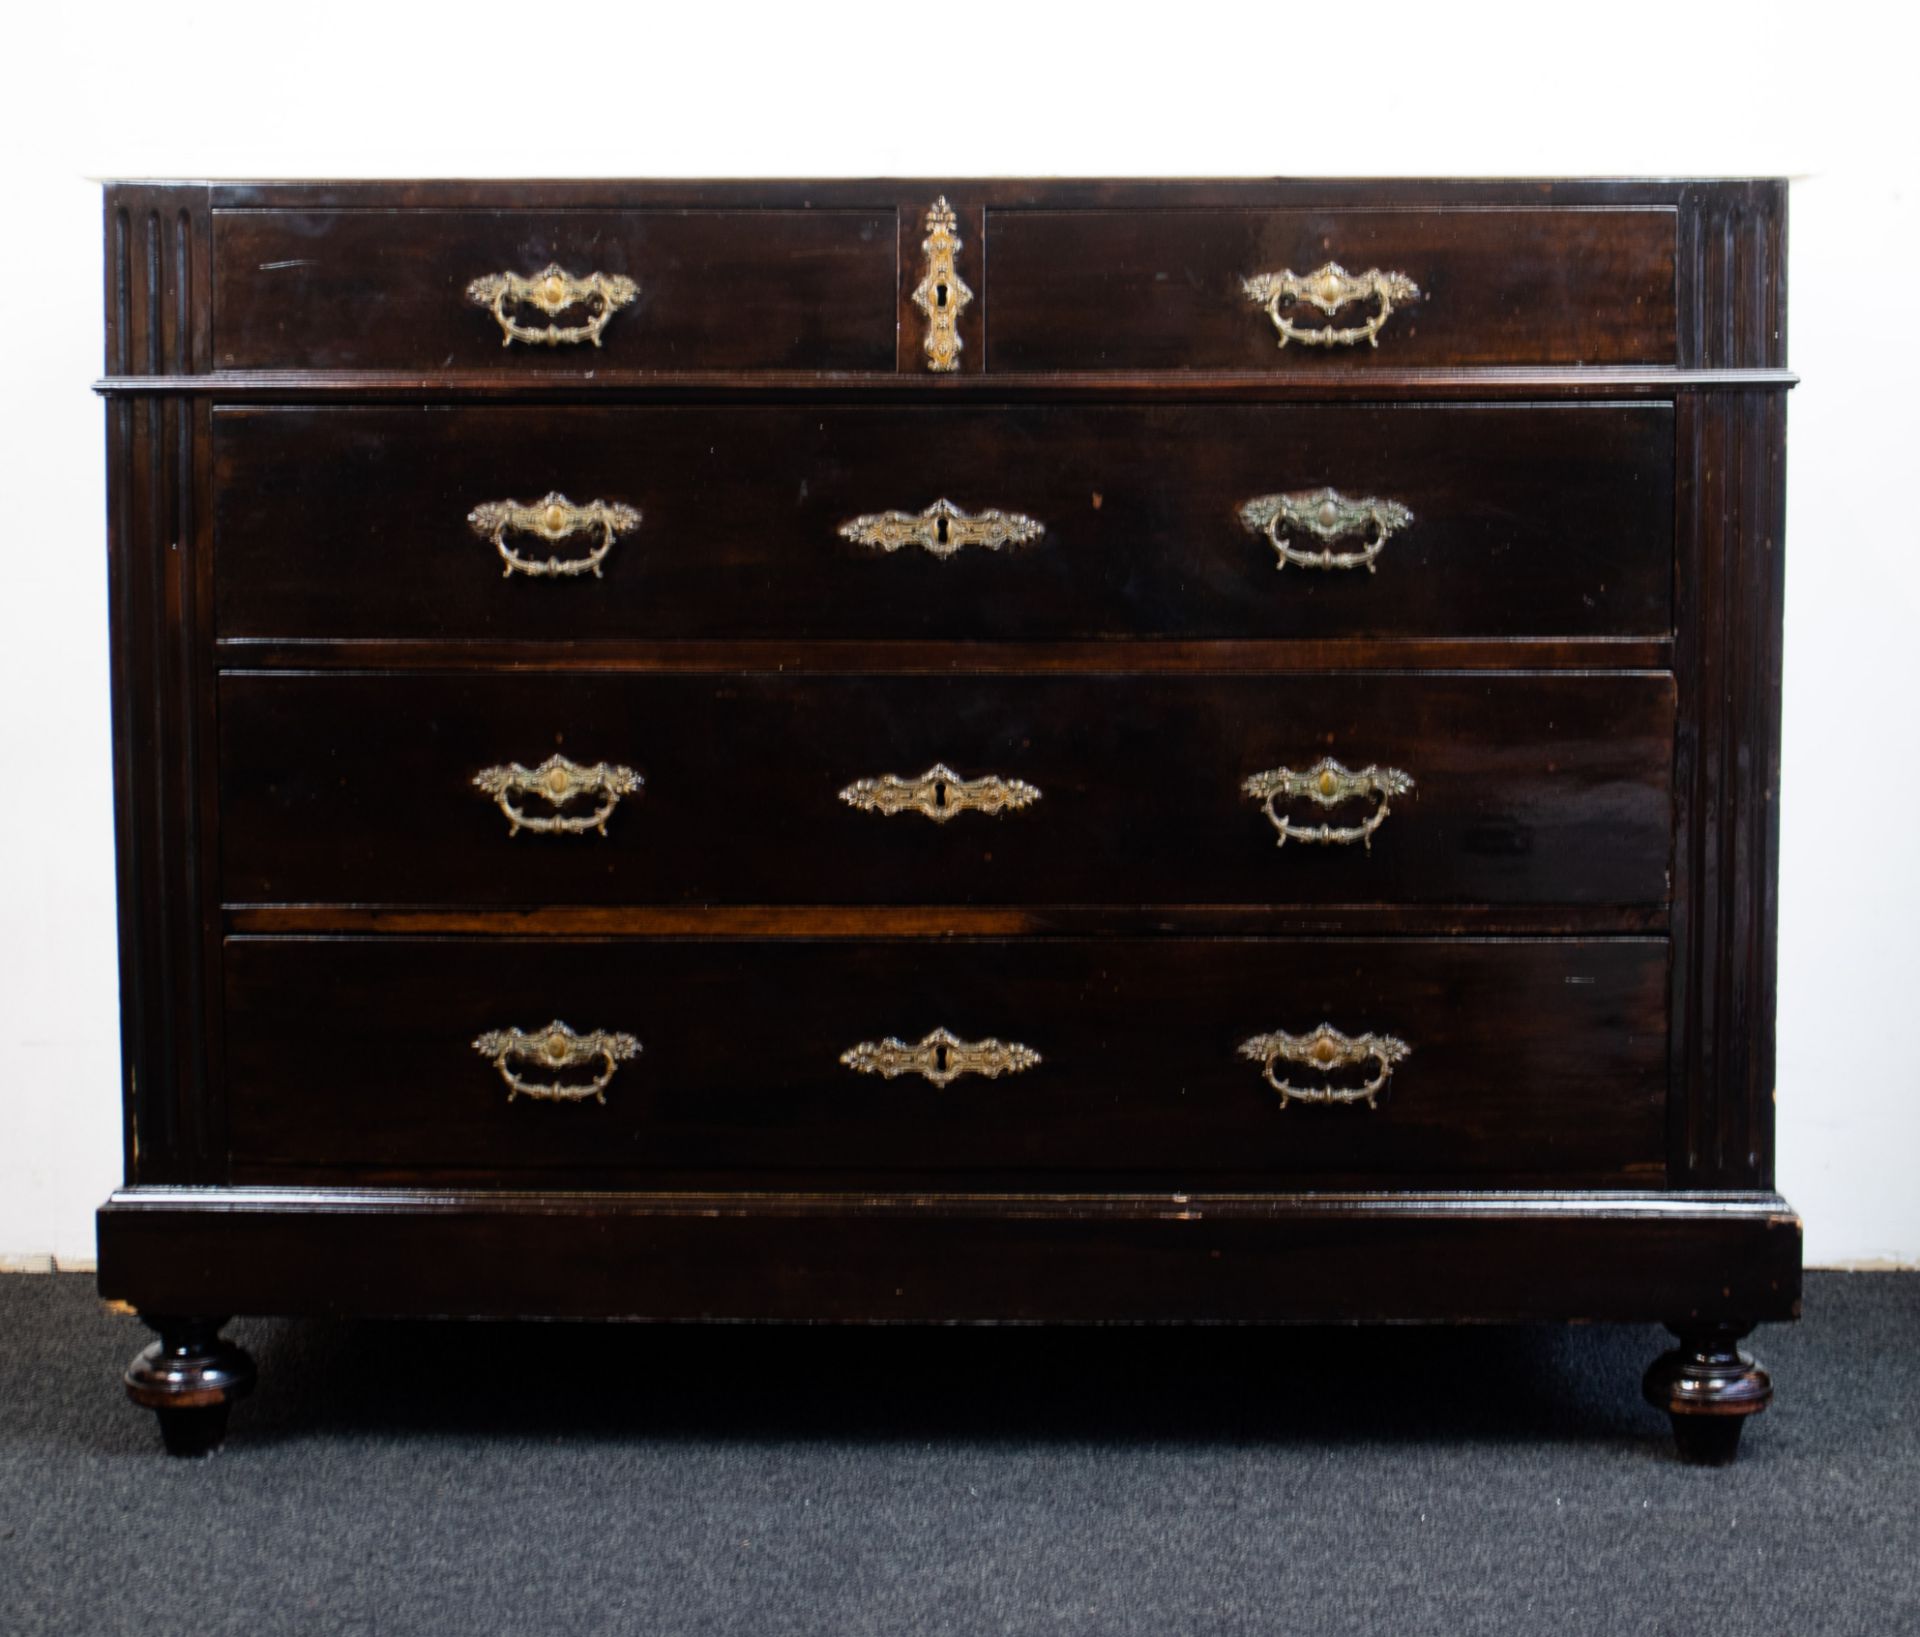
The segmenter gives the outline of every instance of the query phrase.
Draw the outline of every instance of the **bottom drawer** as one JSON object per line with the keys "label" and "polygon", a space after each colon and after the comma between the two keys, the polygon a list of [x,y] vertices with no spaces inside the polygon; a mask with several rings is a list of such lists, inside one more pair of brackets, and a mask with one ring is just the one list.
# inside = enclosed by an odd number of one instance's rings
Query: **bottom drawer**
{"label": "bottom drawer", "polygon": [[1205,939],[813,942],[235,938],[227,944],[227,1101],[235,1179],[496,1180],[507,1186],[856,1187],[906,1181],[950,1190],[1028,1185],[1043,1172],[1089,1187],[1630,1186],[1664,1179],[1668,955],[1664,940]]}

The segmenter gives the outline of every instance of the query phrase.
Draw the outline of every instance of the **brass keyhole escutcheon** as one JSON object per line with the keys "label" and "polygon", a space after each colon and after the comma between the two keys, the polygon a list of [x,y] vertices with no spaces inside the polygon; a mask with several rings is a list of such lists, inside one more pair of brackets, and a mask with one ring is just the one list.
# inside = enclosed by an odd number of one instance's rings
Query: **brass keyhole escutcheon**
{"label": "brass keyhole escutcheon", "polygon": [[854,807],[883,814],[917,813],[941,825],[968,811],[995,814],[1025,809],[1041,798],[1039,789],[1027,783],[989,775],[976,779],[963,779],[944,763],[939,763],[915,779],[891,774],[856,781],[839,792],[840,799]]}
{"label": "brass keyhole escutcheon", "polygon": [[973,300],[973,293],[958,273],[957,259],[962,246],[956,231],[957,217],[945,197],[937,199],[926,215],[925,270],[910,299],[929,321],[923,345],[929,371],[946,374],[957,370],[963,343],[958,331],[959,313]]}
{"label": "brass keyhole escutcheon", "polygon": [[975,1041],[963,1040],[943,1027],[912,1043],[891,1036],[879,1041],[864,1041],[839,1055],[841,1064],[857,1073],[878,1074],[889,1081],[912,1073],[943,1087],[968,1074],[994,1079],[1028,1070],[1041,1064],[1040,1054],[1024,1044],[991,1038]]}

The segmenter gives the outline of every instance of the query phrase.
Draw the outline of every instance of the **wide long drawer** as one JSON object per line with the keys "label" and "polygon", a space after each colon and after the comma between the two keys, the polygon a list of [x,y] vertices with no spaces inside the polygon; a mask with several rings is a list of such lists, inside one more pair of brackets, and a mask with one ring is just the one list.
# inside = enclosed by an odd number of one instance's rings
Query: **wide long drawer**
{"label": "wide long drawer", "polygon": [[1663,941],[1196,940],[747,943],[239,939],[226,945],[226,1067],[232,1148],[241,1178],[332,1166],[371,1172],[561,1174],[584,1185],[638,1172],[693,1172],[746,1184],[795,1185],[797,1173],[833,1173],[840,1186],[885,1173],[941,1173],[952,1187],[1030,1171],[1138,1173],[1169,1182],[1279,1186],[1286,1180],[1603,1185],[1659,1178],[1665,1146],[1666,946]]}
{"label": "wide long drawer", "polygon": [[215,416],[217,620],[223,637],[568,638],[588,637],[909,639],[927,637],[1666,636],[1671,628],[1675,438],[1669,404],[1582,406],[826,407],[227,409]]}
{"label": "wide long drawer", "polygon": [[679,371],[758,370],[892,370],[896,351],[896,216],[890,208],[694,210],[256,209],[217,211],[213,229],[214,349],[218,364],[228,369],[593,370],[600,367]]}
{"label": "wide long drawer", "polygon": [[1001,904],[1414,903],[1653,905],[1667,898],[1675,687],[1666,673],[848,676],[412,672],[224,675],[220,685],[222,879],[228,901],[514,904]]}
{"label": "wide long drawer", "polygon": [[1375,368],[1542,364],[1673,364],[1676,354],[1676,213],[1668,208],[1393,207],[989,210],[988,368],[995,371]]}

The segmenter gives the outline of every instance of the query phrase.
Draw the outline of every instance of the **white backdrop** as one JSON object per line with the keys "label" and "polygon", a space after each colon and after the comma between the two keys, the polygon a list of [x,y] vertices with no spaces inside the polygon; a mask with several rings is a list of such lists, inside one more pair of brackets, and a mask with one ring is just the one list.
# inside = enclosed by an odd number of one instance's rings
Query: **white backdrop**
{"label": "white backdrop", "polygon": [[1325,9],[1193,3],[1137,11],[1028,4],[559,7],[330,2],[326,5],[36,6],[10,16],[0,144],[6,206],[0,360],[0,649],[6,681],[0,834],[0,1256],[92,1257],[91,1210],[116,1182],[119,1155],[101,410],[87,388],[100,370],[99,176],[1356,175],[1791,174],[1790,361],[1806,380],[1791,400],[1779,1106],[1781,1187],[1806,1215],[1810,1261],[1920,1260],[1920,1039],[1911,1025],[1920,907],[1914,816],[1920,801],[1920,523],[1916,523],[1920,367],[1912,8],[1891,6],[1411,5],[1372,0],[1355,20],[1321,24]]}

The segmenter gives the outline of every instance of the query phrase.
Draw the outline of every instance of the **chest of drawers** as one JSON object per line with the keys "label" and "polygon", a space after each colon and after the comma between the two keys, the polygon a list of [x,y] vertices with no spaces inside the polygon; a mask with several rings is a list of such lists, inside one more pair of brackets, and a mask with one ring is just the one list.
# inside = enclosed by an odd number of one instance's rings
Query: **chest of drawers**
{"label": "chest of drawers", "polygon": [[218,1331],[230,1313],[1007,1322],[1662,1320],[1679,1335],[1645,1382],[1690,1457],[1725,1460],[1771,1387],[1740,1338],[1798,1310],[1799,1224],[1773,1189],[1771,1096],[1784,415],[1784,187],[1778,183],[951,183],[114,184],[106,191],[107,399],[127,1178],[100,1214],[100,1283],[159,1332],[126,1381],[181,1451],[215,1442],[254,1369]]}

